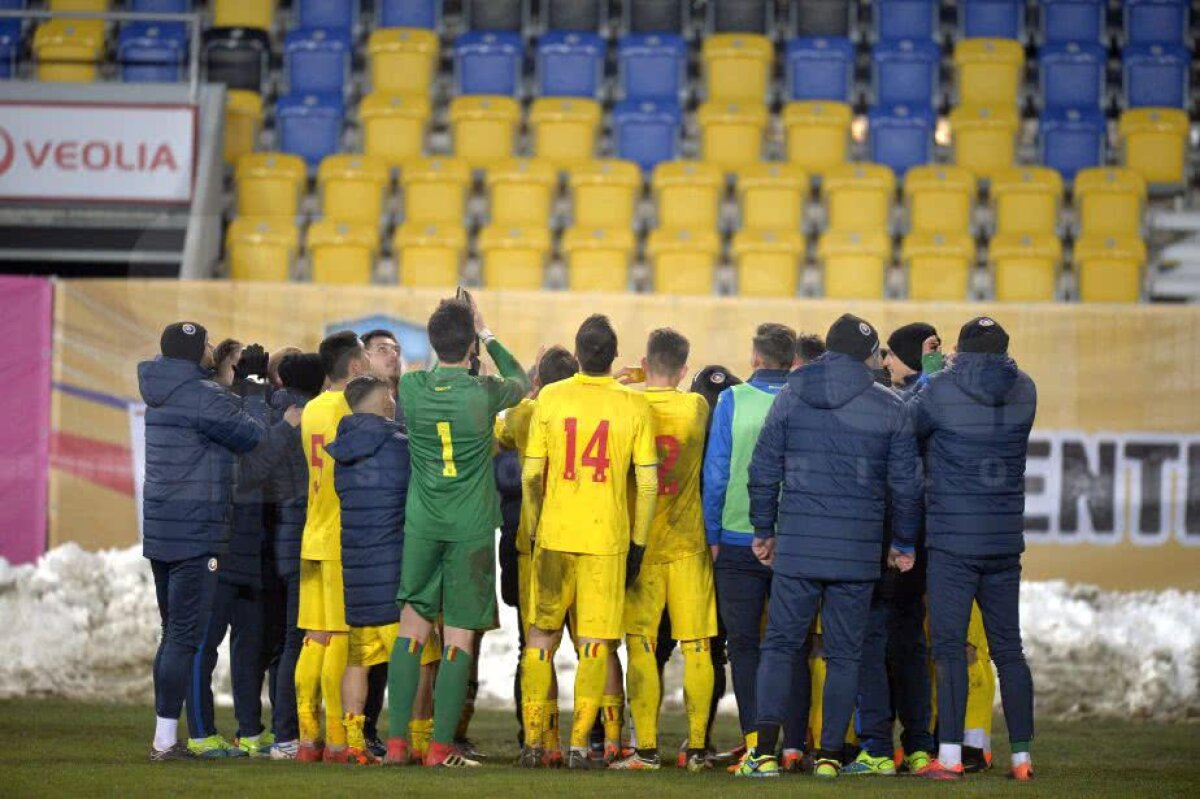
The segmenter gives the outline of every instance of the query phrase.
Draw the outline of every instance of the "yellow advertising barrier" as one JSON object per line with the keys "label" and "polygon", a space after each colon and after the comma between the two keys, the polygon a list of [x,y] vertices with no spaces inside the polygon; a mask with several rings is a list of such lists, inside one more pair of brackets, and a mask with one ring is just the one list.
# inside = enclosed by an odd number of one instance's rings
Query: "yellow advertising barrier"
{"label": "yellow advertising barrier", "polygon": [[[579,322],[594,311],[609,314],[621,338],[621,363],[635,362],[651,329],[672,325],[692,341],[691,369],[719,362],[745,378],[749,373],[750,339],[760,322],[777,321],[821,335],[838,315],[849,310],[871,321],[882,334],[917,319],[934,323],[949,346],[967,318],[993,314],[1012,335],[1011,354],[1039,385],[1039,409],[1027,474],[1027,577],[1095,583],[1108,588],[1200,588],[1200,371],[1196,368],[1200,337],[1200,309],[1168,306],[1048,305],[781,300],[647,295],[479,291],[477,300],[490,326],[526,366],[543,344],[571,344]],[[388,327],[397,332],[410,365],[427,359],[424,322],[445,291],[396,287],[117,280],[65,280],[56,283],[50,545],[73,540],[88,548],[130,545],[138,540],[136,471],[142,454],[136,364],[157,354],[162,327],[187,319],[205,324],[214,343],[227,336],[272,350],[291,344],[313,351],[328,330]]]}

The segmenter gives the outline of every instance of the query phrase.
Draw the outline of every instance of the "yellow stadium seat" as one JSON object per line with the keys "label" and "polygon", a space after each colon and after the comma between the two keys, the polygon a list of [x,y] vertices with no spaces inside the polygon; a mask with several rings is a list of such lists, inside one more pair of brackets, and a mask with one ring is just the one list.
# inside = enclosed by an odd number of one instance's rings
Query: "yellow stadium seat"
{"label": "yellow stadium seat", "polygon": [[661,162],[653,172],[652,183],[657,205],[657,217],[659,226],[667,228],[711,228],[717,226],[720,201],[724,187],[723,175],[714,165],[704,163],[685,161]]}
{"label": "yellow stadium seat", "polygon": [[382,160],[368,155],[343,154],[328,156],[321,161],[318,172],[318,184],[320,189],[322,216],[341,221],[352,221],[378,225],[383,215],[383,201],[390,182],[388,167]]}
{"label": "yellow stadium seat", "polygon": [[741,215],[741,224],[744,229],[794,231],[801,226],[805,203],[809,193],[810,179],[803,169],[790,164],[765,162],[752,165],[740,170],[737,180],[737,190]]}
{"label": "yellow stadium seat", "polygon": [[290,219],[298,215],[300,202],[307,185],[307,169],[303,160],[295,155],[280,153],[249,153],[240,157],[236,163],[237,212],[239,216],[282,218]]}
{"label": "yellow stadium seat", "polygon": [[529,121],[535,155],[552,163],[558,168],[567,169],[577,164],[589,162],[594,157],[597,136],[602,118],[602,108],[596,101],[579,98],[547,98],[536,99],[530,108]]}
{"label": "yellow stadium seat", "polygon": [[480,232],[478,246],[482,261],[482,285],[489,289],[517,289],[536,290],[542,288],[544,280],[544,268],[551,249],[550,231],[544,226],[518,227],[502,225],[489,225]]}
{"label": "yellow stadium seat", "polygon": [[805,238],[793,228],[770,230],[744,229],[734,236],[731,249],[736,271],[738,295],[754,297],[790,297],[795,295],[798,285],[798,266],[805,253]]}
{"label": "yellow stadium seat", "polygon": [[993,271],[995,299],[999,301],[1029,302],[1052,301],[1056,298],[1058,276],[1062,257],[1061,242],[1058,236],[1049,233],[1035,234],[1007,234],[1001,233],[992,238],[989,247],[989,257]]}
{"label": "yellow stadium seat", "polygon": [[995,231],[1007,233],[1055,233],[1058,229],[1058,220],[1063,188],[1062,178],[1058,170],[1042,167],[1019,167],[998,172],[992,178],[989,189],[995,212]]}
{"label": "yellow stadium seat", "polygon": [[578,291],[601,291],[614,292],[627,290],[629,278],[629,264],[636,246],[635,238],[631,229],[627,226],[613,229],[572,227],[563,234],[562,248],[567,264],[568,289]]}
{"label": "yellow stadium seat", "polygon": [[828,169],[846,161],[852,117],[851,107],[844,103],[817,101],[791,102],[785,107],[783,116],[787,145],[787,161],[819,177]]}
{"label": "yellow stadium seat", "polygon": [[881,230],[860,231],[832,230],[827,232],[819,239],[817,253],[824,272],[824,297],[832,299],[881,299],[884,295],[886,272],[891,257],[891,242],[887,234]]}
{"label": "yellow stadium seat", "polygon": [[701,129],[701,158],[727,171],[732,171],[761,161],[763,136],[768,120],[768,109],[760,103],[709,102],[699,107],[697,119]]}
{"label": "yellow stadium seat", "polygon": [[48,82],[70,82],[87,83],[95,81],[98,63],[102,57],[104,45],[104,23],[99,20],[73,20],[60,18],[48,20],[39,26],[34,34],[33,51],[37,63],[36,72],[37,80]]}
{"label": "yellow stadium seat", "polygon": [[451,102],[449,113],[452,129],[455,156],[466,160],[472,168],[485,168],[494,162],[513,157],[514,144],[521,113],[519,103],[510,97],[494,96],[458,96]]}
{"label": "yellow stadium seat", "polygon": [[471,182],[471,173],[467,164],[457,158],[417,158],[404,164],[401,174],[401,182],[404,193],[404,217],[406,222],[441,223],[462,225],[466,201]]}
{"label": "yellow stadium seat", "polygon": [[637,202],[641,194],[642,182],[642,173],[639,167],[632,162],[614,159],[595,161],[573,167],[569,177],[569,184],[572,194],[572,217],[575,225],[584,228],[627,228],[632,226]]}
{"label": "yellow stadium seat", "polygon": [[85,12],[103,13],[109,10],[110,4],[108,0],[50,0],[48,6],[50,11],[74,13]]}
{"label": "yellow stadium seat", "polygon": [[764,104],[768,96],[773,65],[774,49],[770,40],[765,36],[741,33],[707,35],[704,39],[702,53],[705,77],[705,97],[708,101],[727,102],[743,102],[751,104]]}
{"label": "yellow stadium seat", "polygon": [[908,276],[908,298],[913,300],[960,301],[967,299],[971,272],[975,259],[975,243],[967,232],[911,232],[904,238],[901,251],[901,259]]}
{"label": "yellow stadium seat", "polygon": [[379,229],[377,224],[335,220],[326,218],[313,223],[308,230],[306,246],[309,253],[313,283],[325,284],[368,284],[371,280],[379,247]]}
{"label": "yellow stadium seat", "polygon": [[227,91],[223,148],[223,159],[226,165],[233,166],[242,155],[253,152],[256,146],[262,123],[262,100],[259,94],[249,91],[232,89]]}
{"label": "yellow stadium seat", "polygon": [[716,267],[721,247],[720,239],[712,225],[694,229],[680,229],[660,228],[652,231],[647,240],[646,253],[652,272],[653,291],[662,294],[687,295],[710,295],[715,287]]}
{"label": "yellow stadium seat", "polygon": [[1141,238],[1134,236],[1124,236],[1118,237],[1093,234],[1085,235],[1076,242],[1074,250],[1074,259],[1080,299],[1085,302],[1138,302],[1142,293],[1142,277],[1147,255],[1146,248]]}
{"label": "yellow stadium seat", "polygon": [[963,168],[949,165],[925,165],[912,168],[906,173],[903,188],[908,215],[908,228],[914,232],[934,232],[953,233],[970,231],[972,211],[976,190],[976,183],[972,174]]}
{"label": "yellow stadium seat", "polygon": [[1189,123],[1187,113],[1181,109],[1163,108],[1139,108],[1125,111],[1120,117],[1118,128],[1124,165],[1140,172],[1148,184],[1168,186],[1183,184],[1186,178],[1186,158]]}
{"label": "yellow stadium seat", "polygon": [[893,197],[895,192],[895,176],[888,166],[870,163],[853,163],[831,168],[825,175],[822,187],[822,193],[827,211],[826,227],[830,230],[871,231],[888,231]]}
{"label": "yellow stadium seat", "polygon": [[1012,167],[1015,162],[1015,152],[1019,121],[1015,107],[958,106],[950,113],[950,120],[955,163],[969,170],[980,180],[989,180],[998,172]]}
{"label": "yellow stadium seat", "polygon": [[1078,227],[1083,233],[1112,236],[1140,235],[1142,228],[1142,218],[1147,189],[1145,180],[1136,170],[1125,168],[1096,167],[1078,171],[1073,188],[1075,207]]}
{"label": "yellow stadium seat", "polygon": [[510,159],[497,163],[488,170],[486,180],[489,196],[490,222],[494,225],[516,226],[548,226],[559,176],[551,163],[538,159]]}
{"label": "yellow stadium seat", "polygon": [[408,287],[431,288],[449,288],[460,284],[460,268],[466,251],[467,235],[464,228],[457,224],[442,224],[427,222],[409,222],[397,228],[393,238],[393,248],[398,263],[400,284]]}
{"label": "yellow stadium seat", "polygon": [[439,55],[439,40],[435,31],[412,28],[378,28],[369,36],[367,48],[369,59],[370,83],[372,92],[428,96],[432,91],[432,83],[437,74]]}
{"label": "yellow stadium seat", "polygon": [[430,116],[430,105],[428,97],[421,95],[404,95],[375,92],[366,96],[360,104],[359,111],[362,121],[365,153],[382,159],[390,169],[399,167],[407,160],[419,157],[423,154],[425,130]]}
{"label": "yellow stadium seat", "polygon": [[954,57],[958,104],[1009,107],[1017,107],[1024,76],[1024,50],[1018,41],[1006,39],[961,39],[955,44]]}
{"label": "yellow stadium seat", "polygon": [[213,0],[213,27],[233,27],[256,28],[268,31],[272,30],[276,7],[276,0]]}
{"label": "yellow stadium seat", "polygon": [[229,266],[229,277],[234,280],[257,281],[285,281],[289,279],[291,267],[297,256],[299,239],[298,231],[292,219],[272,218],[238,217],[232,221],[226,233],[226,255]]}

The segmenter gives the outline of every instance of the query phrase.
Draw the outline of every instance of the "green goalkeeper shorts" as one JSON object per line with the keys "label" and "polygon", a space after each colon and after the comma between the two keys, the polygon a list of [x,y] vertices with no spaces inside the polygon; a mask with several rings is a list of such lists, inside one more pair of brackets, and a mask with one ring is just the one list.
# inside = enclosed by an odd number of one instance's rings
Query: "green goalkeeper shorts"
{"label": "green goalkeeper shorts", "polygon": [[428,621],[435,622],[440,614],[446,626],[471,630],[486,630],[495,627],[497,616],[495,585],[495,553],[494,534],[489,532],[486,536],[456,542],[438,541],[409,535],[405,537],[398,602],[407,604]]}

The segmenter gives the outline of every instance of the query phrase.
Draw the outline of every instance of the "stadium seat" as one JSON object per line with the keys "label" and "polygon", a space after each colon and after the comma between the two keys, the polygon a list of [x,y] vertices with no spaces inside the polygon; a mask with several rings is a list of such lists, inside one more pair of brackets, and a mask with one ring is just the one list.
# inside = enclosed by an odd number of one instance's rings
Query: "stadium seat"
{"label": "stadium seat", "polygon": [[534,154],[562,169],[591,160],[595,153],[597,137],[602,121],[602,108],[596,101],[579,98],[540,98],[532,104],[528,119]]}
{"label": "stadium seat", "polygon": [[184,23],[166,22],[131,22],[122,26],[117,40],[117,60],[120,65],[121,81],[129,83],[152,82],[175,82],[182,79],[187,55],[187,31]]}
{"label": "stadium seat", "polygon": [[35,31],[32,48],[36,62],[36,79],[45,82],[70,82],[89,83],[96,79],[98,64],[103,56],[104,42],[104,22],[97,20],[76,20],[56,18],[42,23]]}
{"label": "stadium seat", "polygon": [[226,232],[225,249],[230,279],[238,281],[287,281],[298,253],[299,235],[293,219],[256,217],[238,217],[231,222]]}
{"label": "stadium seat", "polygon": [[1100,109],[1104,102],[1106,77],[1107,53],[1099,44],[1070,42],[1063,44],[1048,44],[1041,49],[1039,56],[1039,73],[1041,106],[1046,109]]}
{"label": "stadium seat", "polygon": [[329,156],[322,161],[318,170],[318,187],[321,199],[321,212],[323,217],[341,221],[351,221],[379,225],[384,213],[384,199],[390,183],[389,169],[384,161],[369,155],[341,154]]}
{"label": "stadium seat", "polygon": [[956,234],[969,232],[972,227],[972,212],[976,191],[975,179],[966,169],[948,165],[928,165],[911,168],[905,176],[903,188],[908,221],[909,232]]}
{"label": "stadium seat", "polygon": [[845,162],[847,158],[852,111],[850,106],[843,103],[821,102],[791,102],[784,107],[783,120],[786,133],[787,161],[818,177],[829,168]]}
{"label": "stadium seat", "polygon": [[424,150],[424,137],[430,114],[430,105],[428,97],[421,95],[405,95],[373,92],[361,100],[359,111],[363,133],[363,149],[365,153],[382,159],[390,169],[399,167],[407,160],[421,156]]}
{"label": "stadium seat", "polygon": [[309,226],[306,239],[306,249],[309,254],[312,282],[320,284],[367,284],[371,282],[379,247],[379,224],[343,221],[326,218],[317,221]]}
{"label": "stadium seat", "polygon": [[572,193],[572,219],[575,226],[582,229],[620,229],[633,227],[637,201],[641,197],[642,175],[637,165],[631,162],[612,159],[595,161],[575,166],[569,174],[569,186]]}
{"label": "stadium seat", "polygon": [[1058,276],[1062,259],[1062,250],[1059,236],[1049,233],[1035,235],[1015,234],[998,234],[992,238],[989,247],[989,258],[993,274],[994,296],[997,301],[1016,302],[1049,302],[1056,299]]}
{"label": "stadium seat", "polygon": [[354,30],[358,22],[359,2],[329,2],[329,0],[293,0],[293,11],[295,19],[295,27],[302,29],[323,29],[348,33]]}
{"label": "stadium seat", "polygon": [[901,250],[901,263],[907,274],[908,299],[930,301],[953,301],[960,302],[968,298],[971,273],[975,257],[975,243],[968,233],[912,232],[904,238]]}
{"label": "stadium seat", "polygon": [[11,79],[17,74],[17,70],[23,34],[23,27],[20,20],[0,20],[0,79]]}
{"label": "stadium seat", "polygon": [[774,19],[774,0],[710,0],[707,5],[706,25],[709,33],[749,33],[762,34],[769,33]]}
{"label": "stadium seat", "polygon": [[936,117],[928,107],[900,106],[872,108],[868,116],[868,147],[870,160],[888,167],[901,177],[912,167],[934,161],[934,134],[936,126]]}
{"label": "stadium seat", "polygon": [[102,13],[110,10],[110,0],[50,0],[46,5],[50,11],[74,13],[87,12]]}
{"label": "stadium seat", "polygon": [[656,293],[676,295],[709,295],[714,291],[717,261],[721,248],[720,239],[713,227],[709,226],[695,229],[660,228],[651,232],[647,240],[646,255],[651,268],[653,289]]}
{"label": "stadium seat", "polygon": [[700,155],[703,160],[728,171],[733,171],[761,160],[763,135],[768,122],[768,109],[760,103],[706,102],[697,111],[697,121],[701,130],[701,140]]}
{"label": "stadium seat", "polygon": [[857,4],[856,0],[793,0],[789,3],[791,34],[801,36],[849,37],[854,30],[853,20]]}
{"label": "stadium seat", "polygon": [[1186,108],[1189,100],[1189,75],[1191,68],[1191,53],[1181,45],[1152,44],[1148,45],[1133,45],[1125,49],[1122,55],[1123,103],[1128,108],[1152,107]]}
{"label": "stadium seat", "polygon": [[1124,237],[1141,235],[1143,210],[1146,199],[1146,181],[1133,169],[1098,167],[1082,170],[1077,174],[1073,189],[1076,222],[1080,230],[1090,235]]}
{"label": "stadium seat", "polygon": [[823,270],[824,297],[828,299],[883,299],[886,273],[891,257],[891,241],[883,230],[862,231],[846,230],[829,230],[818,241],[817,255]]}
{"label": "stadium seat", "polygon": [[629,265],[636,248],[635,236],[629,227],[613,228],[576,227],[565,230],[562,241],[562,248],[566,263],[568,289],[575,291],[602,291],[615,292],[627,290],[629,281]]}
{"label": "stadium seat", "polygon": [[959,40],[955,46],[954,57],[958,103],[965,105],[1008,107],[1019,103],[1021,87],[1023,83],[1024,53],[1020,43],[1005,39],[975,39],[971,40]]}
{"label": "stadium seat", "polygon": [[1041,39],[1044,44],[1078,42],[1105,44],[1107,36],[1107,26],[1106,13],[1107,0],[1041,0],[1039,6],[1041,21]]}
{"label": "stadium seat", "polygon": [[790,164],[762,162],[748,166],[739,171],[736,185],[740,210],[741,225],[744,230],[760,230],[793,231],[800,229],[803,220],[805,204],[809,195],[810,179],[803,169]]}
{"label": "stadium seat", "polygon": [[545,265],[550,253],[551,245],[549,230],[545,226],[517,227],[502,225],[490,225],[482,230],[479,236],[478,245],[482,263],[481,272],[482,285],[488,289],[537,290],[543,287]]}
{"label": "stadium seat", "polygon": [[252,28],[268,32],[272,29],[276,8],[276,0],[212,0],[213,27],[229,27]]}
{"label": "stadium seat", "polygon": [[680,107],[672,101],[626,100],[615,105],[612,112],[614,148],[617,157],[635,162],[645,171],[652,171],[658,163],[678,159],[681,147],[682,115]]}
{"label": "stadium seat", "polygon": [[787,43],[786,64],[787,91],[789,100],[828,100],[840,102],[852,102],[854,98],[855,49],[849,39],[839,38],[794,38]]}
{"label": "stadium seat", "polygon": [[988,38],[1022,40],[1024,35],[1025,0],[960,0],[957,4],[960,36],[964,38]]}
{"label": "stadium seat", "polygon": [[422,28],[437,31],[441,22],[441,0],[376,0],[376,21],[379,28]]}
{"label": "stadium seat", "polygon": [[190,13],[193,9],[193,0],[127,0],[126,5],[128,11],[136,13]]}
{"label": "stadium seat", "polygon": [[1126,44],[1187,44],[1189,21],[1189,0],[1124,0],[1123,7],[1124,18],[1123,23]]}
{"label": "stadium seat", "polygon": [[471,183],[471,171],[469,165],[460,159],[435,157],[415,159],[404,164],[400,178],[404,194],[404,217],[406,223],[429,223],[461,226],[464,218],[467,196]]}
{"label": "stadium seat", "polygon": [[622,3],[625,27],[633,34],[684,34],[690,9],[688,0],[638,0],[638,2]]}
{"label": "stadium seat", "polygon": [[822,188],[822,196],[827,212],[825,229],[833,231],[889,231],[892,201],[895,190],[895,178],[892,170],[885,166],[871,163],[851,163],[832,168],[825,173]]}
{"label": "stadium seat", "polygon": [[1129,109],[1120,116],[1118,127],[1124,165],[1139,171],[1150,186],[1175,187],[1184,184],[1188,128],[1188,116],[1183,110],[1162,108]]}
{"label": "stadium seat", "polygon": [[940,47],[927,39],[907,39],[879,42],[872,52],[872,73],[873,101],[876,106],[909,106],[913,108],[931,108],[935,106],[939,95],[941,54]]}
{"label": "stadium seat", "polygon": [[520,93],[523,61],[523,43],[519,33],[489,32],[464,32],[454,43],[455,70],[455,92],[460,95],[503,95],[514,97]]}
{"label": "stadium seat", "polygon": [[545,0],[542,4],[542,12],[547,30],[555,31],[597,32],[607,23],[608,9],[607,0]]}
{"label": "stadium seat", "polygon": [[1105,161],[1106,125],[1103,114],[1095,109],[1060,109],[1045,113],[1039,122],[1038,131],[1039,160],[1043,165],[1058,170],[1069,185],[1079,170],[1100,165]]}
{"label": "stadium seat", "polygon": [[622,98],[636,100],[653,100],[682,101],[687,92],[687,74],[688,48],[682,37],[674,34],[628,34],[620,39],[617,48],[618,90]]}
{"label": "stadium seat", "polygon": [[536,159],[517,158],[499,162],[489,167],[486,176],[486,184],[489,195],[490,221],[492,225],[513,226],[548,226],[558,182],[557,172],[549,162]]}
{"label": "stadium seat", "polygon": [[339,96],[307,94],[303,95],[286,95],[276,102],[276,126],[279,149],[284,152],[296,154],[305,159],[311,169],[315,169],[323,158],[341,150],[344,107]]}
{"label": "stadium seat", "polygon": [[307,171],[303,160],[297,156],[276,152],[266,153],[249,153],[241,156],[237,161],[235,175],[237,213],[239,217],[256,217],[279,218],[291,220],[298,215],[301,201],[307,182]]}
{"label": "stadium seat", "polygon": [[791,297],[795,295],[798,287],[798,267],[804,257],[805,247],[805,238],[792,227],[784,229],[745,229],[734,235],[731,246],[731,253],[736,273],[737,293],[742,296],[755,297]]}
{"label": "stadium seat", "polygon": [[467,29],[471,31],[484,31],[517,33],[521,31],[525,23],[525,9],[523,0],[464,0],[462,6]]}
{"label": "stadium seat", "polygon": [[460,284],[460,268],[465,256],[467,243],[467,232],[461,225],[410,221],[396,228],[393,238],[393,249],[397,261],[400,285],[417,288],[450,288]]}
{"label": "stadium seat", "polygon": [[724,190],[724,179],[719,169],[711,164],[685,161],[663,163],[655,168],[652,179],[652,186],[657,207],[658,225],[663,228],[696,229],[715,229],[718,221],[719,206]]}
{"label": "stadium seat", "polygon": [[228,90],[226,96],[223,148],[223,161],[228,166],[233,166],[242,155],[253,152],[256,148],[262,123],[263,107],[261,96],[255,93],[242,90]]}
{"label": "stadium seat", "polygon": [[271,44],[269,36],[263,31],[249,28],[219,28],[205,31],[202,38],[202,50],[205,78],[209,82],[225,84],[228,89],[243,90],[263,94],[271,58]]}
{"label": "stadium seat", "polygon": [[369,38],[367,48],[369,60],[372,91],[379,92],[426,95],[431,94],[439,57],[439,42],[437,34],[430,30],[411,28],[387,28],[374,31]]}
{"label": "stadium seat", "polygon": [[703,39],[702,54],[705,79],[705,98],[710,101],[727,102],[742,102],[763,104],[769,97],[774,52],[771,42],[764,36],[749,34],[714,34]]}
{"label": "stadium seat", "polygon": [[939,18],[939,3],[934,0],[877,0],[873,5],[874,36],[877,41],[892,41],[905,39],[934,41],[938,38]]}
{"label": "stadium seat", "polygon": [[494,96],[463,96],[454,98],[450,105],[449,114],[451,122],[455,156],[466,160],[472,168],[484,168],[493,162],[511,157],[514,151],[515,139],[520,121],[520,105],[510,97]]}
{"label": "stadium seat", "polygon": [[989,191],[994,209],[994,230],[999,233],[1016,234],[1027,234],[1056,233],[1059,228],[1059,213],[1064,185],[1058,171],[1043,167],[1017,167],[996,172],[992,178]]}
{"label": "stadium seat", "polygon": [[334,29],[299,29],[286,34],[284,48],[284,70],[288,94],[328,94],[342,96],[349,81],[351,69],[352,43],[349,31]]}
{"label": "stadium seat", "polygon": [[546,97],[566,96],[595,99],[599,97],[604,76],[606,52],[605,42],[598,34],[581,32],[552,31],[543,35],[538,42],[536,53],[536,81],[539,94]]}
{"label": "stadium seat", "polygon": [[1073,256],[1080,300],[1084,302],[1139,302],[1142,294],[1143,273],[1147,257],[1146,247],[1141,238],[1134,236],[1115,237],[1098,234],[1086,234],[1075,243]]}
{"label": "stadium seat", "polygon": [[1011,167],[1015,162],[1015,150],[1019,121],[1014,107],[1003,107],[959,106],[950,113],[950,120],[955,163],[972,171],[978,179],[987,180],[997,171]]}

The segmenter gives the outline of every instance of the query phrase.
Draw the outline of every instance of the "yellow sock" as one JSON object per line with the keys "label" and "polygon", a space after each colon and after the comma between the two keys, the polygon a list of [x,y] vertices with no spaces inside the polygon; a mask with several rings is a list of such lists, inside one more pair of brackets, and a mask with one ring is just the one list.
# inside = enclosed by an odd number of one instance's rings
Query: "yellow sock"
{"label": "yellow sock", "polygon": [[555,752],[560,750],[559,712],[557,699],[545,700],[543,715],[544,724],[543,739],[543,749],[548,752]]}
{"label": "yellow sock", "polygon": [[554,676],[553,667],[553,654],[551,650],[531,647],[525,649],[522,656],[521,672],[522,712],[525,740],[532,748],[544,739],[548,727],[546,715],[549,695]]}
{"label": "yellow sock", "polygon": [[823,722],[823,695],[826,673],[826,660],[822,657],[815,657],[810,660],[811,682],[811,703],[809,721],[809,726],[811,733],[814,748],[820,748]]}
{"label": "yellow sock", "polygon": [[365,716],[361,714],[346,713],[343,722],[345,730],[347,746],[358,751],[365,751],[366,745],[363,729],[364,730]]}
{"label": "yellow sock", "polygon": [[748,750],[754,749],[757,747],[758,739],[757,731],[753,731],[744,734],[744,739],[745,745]]}
{"label": "yellow sock", "polygon": [[574,698],[574,713],[569,745],[574,748],[587,748],[590,731],[600,707],[607,676],[609,647],[606,643],[583,643],[578,648],[579,661],[576,674]]}
{"label": "yellow sock", "polygon": [[321,699],[321,675],[326,646],[314,640],[305,638],[297,662],[294,681],[295,683],[300,740],[307,743],[313,743],[320,739],[320,723],[317,716]]}
{"label": "yellow sock", "polygon": [[[689,730],[688,739],[689,748],[700,749],[705,747],[709,712],[715,680],[709,639],[680,642],[684,657],[684,697]],[[639,737],[641,728],[639,723],[638,729]]]}
{"label": "yellow sock", "polygon": [[423,758],[428,750],[433,728],[433,718],[412,718],[409,724],[409,735],[412,754]]}
{"label": "yellow sock", "polygon": [[348,658],[348,634],[334,634],[331,638],[324,657],[321,672],[321,686],[325,704],[327,745],[337,748],[346,746],[345,728],[342,724],[341,683]]}
{"label": "yellow sock", "polygon": [[[641,635],[629,635],[628,643],[627,685],[631,711],[639,749],[657,749],[658,712],[661,700],[661,683],[658,674],[654,640]],[[606,724],[606,738],[608,733]]]}
{"label": "yellow sock", "polygon": [[600,708],[603,715],[603,724],[606,744],[611,743],[620,746],[622,741],[622,732],[624,720],[624,694],[604,694],[601,699]]}

